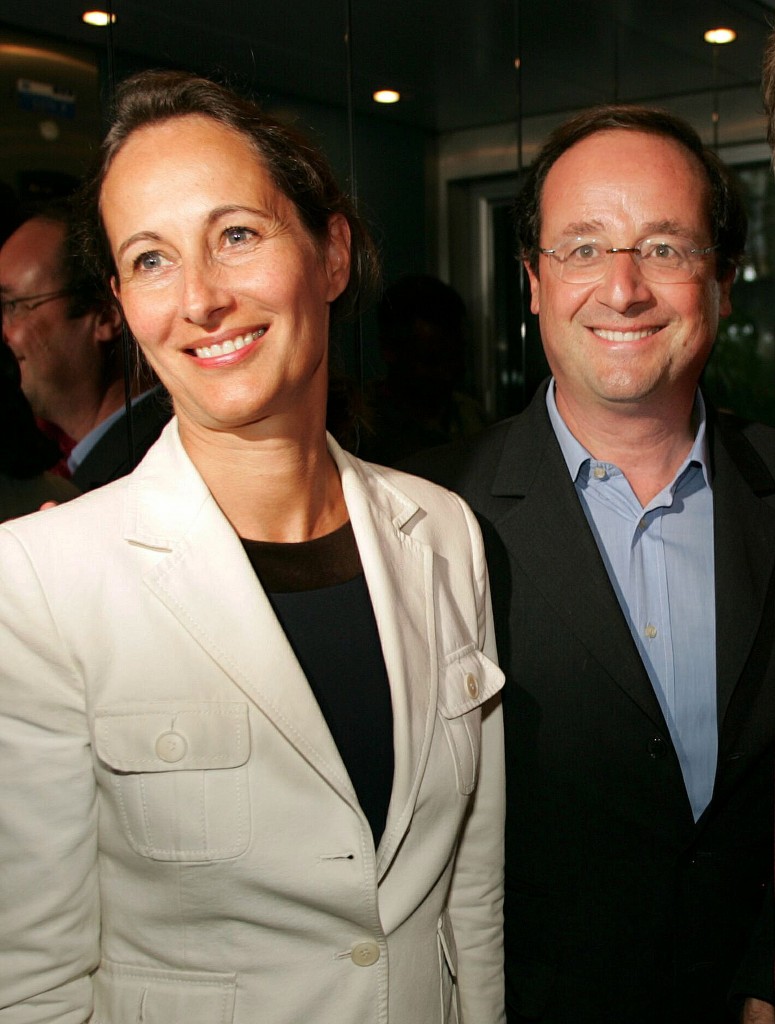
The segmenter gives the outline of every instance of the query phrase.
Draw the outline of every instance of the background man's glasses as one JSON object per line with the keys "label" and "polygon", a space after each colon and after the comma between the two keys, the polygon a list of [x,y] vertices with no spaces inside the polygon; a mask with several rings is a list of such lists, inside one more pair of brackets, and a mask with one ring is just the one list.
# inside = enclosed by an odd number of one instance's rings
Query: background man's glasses
{"label": "background man's glasses", "polygon": [[671,236],[644,240],[631,247],[612,247],[607,239],[578,238],[555,248],[539,248],[539,253],[547,257],[554,274],[565,282],[573,284],[591,284],[603,279],[615,255],[626,254],[632,258],[644,279],[654,282],[683,283],[690,281],[696,274],[705,259],[717,249],[718,245],[698,248],[691,240]]}
{"label": "background man's glasses", "polygon": [[23,318],[45,303],[69,295],[69,290],[65,289],[25,296],[0,301],[0,306],[3,322],[7,324]]}

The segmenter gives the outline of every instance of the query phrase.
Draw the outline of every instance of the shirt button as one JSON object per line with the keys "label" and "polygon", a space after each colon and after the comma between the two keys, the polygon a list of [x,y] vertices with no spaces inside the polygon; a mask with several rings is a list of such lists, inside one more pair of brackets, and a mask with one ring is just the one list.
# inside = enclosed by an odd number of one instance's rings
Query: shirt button
{"label": "shirt button", "polygon": [[371,940],[368,940],[357,943],[353,948],[351,954],[351,958],[354,964],[364,967],[371,966],[376,963],[380,956],[380,950],[377,942]]}
{"label": "shirt button", "polygon": [[170,763],[174,763],[180,761],[185,755],[187,751],[187,742],[183,736],[175,732],[170,731],[159,736],[156,742],[155,750],[158,757],[163,761]]}
{"label": "shirt button", "polygon": [[656,627],[652,624],[648,624],[645,628],[644,632],[647,638],[652,639],[656,637],[658,632]]}
{"label": "shirt button", "polygon": [[475,698],[479,695],[479,684],[477,679],[473,674],[469,673],[466,677],[466,688],[470,697]]}
{"label": "shirt button", "polygon": [[606,469],[601,466],[595,466],[593,470],[593,474],[596,479],[601,480],[605,479],[607,475]]}

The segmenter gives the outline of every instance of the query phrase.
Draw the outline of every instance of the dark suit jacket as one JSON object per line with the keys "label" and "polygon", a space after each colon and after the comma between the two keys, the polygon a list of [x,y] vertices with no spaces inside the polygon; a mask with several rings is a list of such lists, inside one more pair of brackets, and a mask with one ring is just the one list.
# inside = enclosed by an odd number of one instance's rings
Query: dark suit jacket
{"label": "dark suit jacket", "polygon": [[726,1000],[736,974],[743,992],[772,1000],[771,920],[762,894],[772,874],[775,706],[775,430],[714,420],[709,431],[713,470],[719,743],[718,767],[713,802],[695,825],[671,737],[582,510],[546,412],[544,386],[526,412],[489,430],[465,445],[440,450],[408,467],[461,492],[478,514],[487,545],[500,661],[508,676],[505,691],[508,805],[506,885],[507,997],[510,1021],[561,1024],[717,1024],[732,1020]]}
{"label": "dark suit jacket", "polygon": [[130,456],[125,413],[117,419],[89,452],[72,475],[73,483],[84,492],[94,489],[128,474],[141,460],[172,415],[170,400],[164,390],[158,387],[152,390],[132,407],[132,419],[134,450],[134,461]]}

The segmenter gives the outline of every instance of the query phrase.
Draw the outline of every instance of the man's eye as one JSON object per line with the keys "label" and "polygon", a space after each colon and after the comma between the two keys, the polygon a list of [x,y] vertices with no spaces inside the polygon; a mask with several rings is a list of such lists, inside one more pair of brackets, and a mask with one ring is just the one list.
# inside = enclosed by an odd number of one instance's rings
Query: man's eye
{"label": "man's eye", "polygon": [[643,256],[661,261],[672,260],[677,260],[682,258],[682,254],[677,248],[670,244],[665,242],[658,242],[647,245],[643,251]]}
{"label": "man's eye", "polygon": [[584,243],[571,250],[567,259],[583,262],[599,258],[601,251],[599,247],[593,243]]}

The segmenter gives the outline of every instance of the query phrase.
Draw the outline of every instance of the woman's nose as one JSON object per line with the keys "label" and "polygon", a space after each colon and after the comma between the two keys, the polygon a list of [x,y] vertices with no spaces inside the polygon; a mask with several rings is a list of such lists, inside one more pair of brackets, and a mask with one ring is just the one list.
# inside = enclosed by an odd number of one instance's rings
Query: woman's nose
{"label": "woman's nose", "polygon": [[619,312],[624,312],[632,306],[650,301],[654,297],[649,284],[643,277],[636,253],[628,251],[611,252],[604,276],[600,281],[595,291],[595,296],[598,301]]}
{"label": "woman's nose", "polygon": [[197,266],[189,266],[184,269],[181,302],[181,314],[184,319],[200,326],[208,326],[217,321],[230,306],[233,300],[224,280],[223,269],[216,265],[204,263]]}

